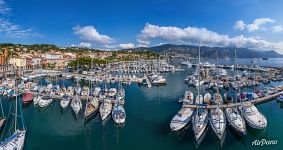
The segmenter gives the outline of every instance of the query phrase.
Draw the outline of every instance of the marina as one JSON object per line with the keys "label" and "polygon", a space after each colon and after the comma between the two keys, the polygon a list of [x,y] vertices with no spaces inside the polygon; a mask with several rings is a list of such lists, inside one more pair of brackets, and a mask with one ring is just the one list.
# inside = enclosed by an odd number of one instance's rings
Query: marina
{"label": "marina", "polygon": [[[227,145],[227,132],[230,134],[227,128],[232,121],[225,123],[222,131],[212,130],[218,126],[217,120],[213,126],[211,111],[221,109],[223,115],[222,119],[229,121],[227,113],[235,108],[242,106],[249,108],[252,106],[265,105],[279,98],[283,93],[282,81],[278,78],[278,80],[270,80],[267,85],[263,80],[257,80],[257,85],[244,85],[235,89],[231,84],[228,89],[223,86],[219,90],[224,102],[219,104],[212,101],[214,99],[214,93],[217,92],[216,88],[200,88],[198,91],[199,86],[194,86],[187,84],[187,77],[196,71],[196,66],[188,69],[186,68],[177,71],[157,72],[153,71],[132,73],[119,71],[108,71],[97,74],[90,72],[83,74],[79,74],[75,72],[66,73],[66,71],[54,71],[38,69],[30,70],[23,76],[17,80],[10,78],[2,81],[1,88],[2,100],[9,99],[8,103],[12,102],[17,97],[22,100],[23,110],[26,119],[25,111],[31,111],[37,113],[45,114],[51,111],[60,113],[53,117],[65,116],[67,115],[74,120],[67,119],[78,126],[91,127],[96,123],[96,129],[100,130],[108,126],[112,126],[112,130],[122,131],[128,129],[132,121],[134,107],[130,103],[136,103],[133,95],[136,93],[144,99],[152,99],[150,103],[156,107],[162,102],[167,107],[176,106],[183,102],[182,108],[178,113],[183,114],[180,116],[176,115],[175,124],[180,119],[186,122],[176,126],[170,124],[171,132],[168,128],[168,120],[162,125],[167,134],[172,134],[173,138],[177,135],[187,133],[191,123],[196,122],[196,118],[192,118],[197,111],[206,110],[206,125],[201,129],[192,129],[195,130],[201,130],[200,134],[190,138],[192,139],[199,138],[194,144],[198,147],[202,147],[203,143],[206,143],[206,134],[213,134],[208,132],[214,131],[217,136],[221,131],[221,136],[216,137],[221,140],[219,146],[224,147]],[[211,75],[205,79],[205,71],[201,77],[197,80],[207,80],[200,84],[204,87],[209,83],[213,83],[219,86],[219,79],[232,78],[233,72],[230,68],[218,66],[218,69],[222,68],[227,70],[227,74],[220,76],[216,78]],[[238,102],[228,103],[223,93],[229,92],[229,88],[234,90],[242,89],[247,99]],[[178,95],[182,95],[182,91],[186,90],[184,97],[179,99],[174,95],[168,95],[169,93],[159,92],[164,90],[179,91]],[[158,78],[158,74],[162,75],[166,80],[166,84],[154,84],[153,79]],[[246,138],[251,131],[245,127],[244,131],[237,132],[243,132],[241,138]],[[254,71],[258,76],[262,76],[267,71],[255,71],[250,70],[252,76]],[[240,82],[252,82],[255,78],[241,78]],[[146,118],[151,118],[151,116],[143,114],[148,110],[144,108],[142,114],[138,113]],[[202,92],[207,91],[203,98],[198,96],[197,91]],[[254,93],[261,96],[250,98],[249,93]],[[34,135],[28,134],[26,138],[36,135],[38,131],[31,131]],[[280,70],[271,68],[276,76]],[[239,73],[246,74],[245,69],[239,69]],[[172,115],[176,110],[172,109],[167,117]],[[143,105],[149,105],[147,101],[142,101]],[[175,104],[165,101],[169,98]],[[185,86],[181,88],[175,88],[181,84]],[[155,117],[159,113],[154,110],[155,115],[151,114]],[[199,99],[199,104],[194,102],[195,99]],[[213,75],[213,68],[208,72]],[[113,123],[109,123],[109,118],[112,118]],[[271,121],[268,121],[268,125],[264,128],[268,127]],[[28,125],[26,126],[29,128],[35,128]],[[73,128],[71,132],[78,130]],[[271,86],[274,82],[278,84]],[[265,86],[270,86],[267,90]],[[210,127],[212,131],[207,131]],[[29,118],[26,122],[30,122]],[[270,118],[266,117],[267,121]],[[21,70],[16,71],[21,72]]]}

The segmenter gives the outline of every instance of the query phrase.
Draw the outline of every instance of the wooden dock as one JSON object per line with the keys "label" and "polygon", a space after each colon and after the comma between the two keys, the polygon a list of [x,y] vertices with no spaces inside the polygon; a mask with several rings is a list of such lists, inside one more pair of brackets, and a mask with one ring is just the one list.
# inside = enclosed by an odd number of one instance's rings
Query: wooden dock
{"label": "wooden dock", "polygon": [[[241,102],[228,104],[223,104],[218,107],[222,108],[226,108],[240,106],[243,102],[243,104],[250,103],[250,102],[254,104],[257,104],[265,102],[272,100],[276,98],[280,95],[283,94],[283,91],[281,91],[281,92],[263,97],[248,101]],[[191,104],[193,105],[186,105],[182,107],[195,109],[197,108],[210,109],[214,109],[218,106],[216,105],[197,105]]]}

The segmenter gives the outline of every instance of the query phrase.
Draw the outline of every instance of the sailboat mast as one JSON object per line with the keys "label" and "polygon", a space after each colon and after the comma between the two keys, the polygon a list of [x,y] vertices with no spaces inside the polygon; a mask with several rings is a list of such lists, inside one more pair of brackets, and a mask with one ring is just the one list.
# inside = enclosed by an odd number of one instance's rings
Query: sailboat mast
{"label": "sailboat mast", "polygon": [[198,55],[198,67],[199,65],[198,72],[198,95],[197,95],[199,103],[198,101],[199,104],[200,102],[200,95],[199,97],[200,91],[200,67],[201,69],[200,64],[200,45],[199,43],[199,48],[198,53],[199,57]]}
{"label": "sailboat mast", "polygon": [[77,57],[77,86],[78,88],[79,78],[79,72],[78,65],[79,67],[78,63],[79,59]]}
{"label": "sailboat mast", "polygon": [[4,118],[4,113],[2,103],[2,98],[0,96],[0,103],[1,107],[2,119]]}
{"label": "sailboat mast", "polygon": [[[93,58],[94,56],[92,52],[91,63],[91,77],[93,77]],[[89,79],[90,81],[90,90],[92,93],[92,87],[91,78]]]}
{"label": "sailboat mast", "polygon": [[[234,83],[236,88],[238,88],[238,83],[237,85],[236,78],[237,78],[236,75],[236,61],[237,57],[236,50],[236,46],[234,46],[234,53],[235,57],[234,62],[234,76],[235,78]],[[235,102],[237,102],[237,89],[234,90],[236,90],[235,93]]]}
{"label": "sailboat mast", "polygon": [[15,87],[14,85],[16,98],[15,103],[15,131],[16,133],[17,125],[17,116],[18,118],[17,111],[17,106],[18,100],[17,99],[18,95],[17,97],[17,91],[16,84],[17,80],[16,79],[18,78],[15,77]]}
{"label": "sailboat mast", "polygon": [[217,89],[219,93],[219,76],[218,78],[219,74],[219,65],[218,67],[219,63],[218,65],[218,59],[219,51],[217,49],[217,57],[216,61],[217,73]]}

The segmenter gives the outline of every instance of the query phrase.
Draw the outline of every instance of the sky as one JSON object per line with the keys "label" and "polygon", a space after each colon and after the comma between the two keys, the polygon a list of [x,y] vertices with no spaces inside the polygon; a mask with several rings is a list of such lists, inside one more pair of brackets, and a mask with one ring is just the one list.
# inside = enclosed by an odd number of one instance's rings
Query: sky
{"label": "sky", "polygon": [[167,43],[174,44],[200,45],[225,47],[228,46],[235,46],[255,49],[260,50],[275,50],[283,55],[283,0],[277,0],[185,0],[0,0],[0,43],[40,44],[44,43],[53,44],[64,47],[71,46],[86,47],[106,49],[117,49],[139,47],[143,46],[148,47]]}

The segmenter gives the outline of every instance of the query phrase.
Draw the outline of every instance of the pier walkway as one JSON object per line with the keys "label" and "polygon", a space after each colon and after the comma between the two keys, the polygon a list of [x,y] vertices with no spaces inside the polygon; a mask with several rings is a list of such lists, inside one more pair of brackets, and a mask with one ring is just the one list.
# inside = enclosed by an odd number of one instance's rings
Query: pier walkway
{"label": "pier walkway", "polygon": [[[270,100],[274,99],[280,95],[283,94],[283,91],[280,92],[275,94],[265,96],[265,97],[258,98],[253,100],[240,102],[236,103],[227,104],[223,104],[218,107],[222,108],[226,108],[240,106],[242,102],[244,105],[250,103],[257,104],[269,101]],[[214,109],[218,106],[216,105],[200,105],[202,106],[191,104],[193,105],[188,105],[188,104],[182,107],[195,109],[198,108],[210,109]]]}
{"label": "pier walkway", "polygon": [[151,88],[152,86],[152,85],[149,79],[147,74],[143,75],[146,76],[143,78],[145,78],[147,85],[147,87]]}

